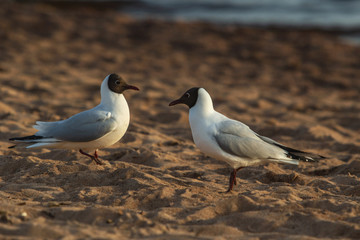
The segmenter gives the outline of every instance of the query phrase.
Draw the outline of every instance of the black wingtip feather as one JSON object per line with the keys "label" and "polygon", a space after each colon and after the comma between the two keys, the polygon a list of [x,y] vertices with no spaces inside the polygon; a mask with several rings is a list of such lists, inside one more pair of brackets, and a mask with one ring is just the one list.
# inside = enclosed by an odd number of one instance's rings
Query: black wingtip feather
{"label": "black wingtip feather", "polygon": [[303,156],[295,154],[291,152],[288,152],[287,154],[287,158],[288,156],[289,158],[298,160],[306,162],[316,162],[320,160],[317,158],[315,158],[307,156]]}
{"label": "black wingtip feather", "polygon": [[309,162],[317,162],[321,159],[325,159],[326,157],[319,155],[306,152],[291,148],[278,144],[274,144],[277,146],[287,151],[287,156],[290,158],[302,161]]}
{"label": "black wingtip feather", "polygon": [[44,137],[42,136],[31,135],[31,136],[20,137],[10,138],[9,141],[16,141],[31,140],[36,140],[41,139]]}

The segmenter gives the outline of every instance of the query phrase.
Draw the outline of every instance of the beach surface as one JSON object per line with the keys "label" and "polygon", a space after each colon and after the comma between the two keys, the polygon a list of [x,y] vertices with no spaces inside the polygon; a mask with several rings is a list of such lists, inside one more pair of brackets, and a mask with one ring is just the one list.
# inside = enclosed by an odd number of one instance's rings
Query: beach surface
{"label": "beach surface", "polygon": [[[244,27],[229,25],[224,26],[197,22],[171,22],[156,20],[137,20],[114,11],[89,8],[57,8],[45,5],[2,3],[0,9],[0,233],[2,239],[263,239],[360,239],[360,47],[343,41],[335,34],[327,31]],[[187,106],[168,107],[169,102],[178,98],[188,89],[195,86],[204,87],[212,96],[216,110],[251,127],[254,131],[290,147],[323,155],[328,158],[316,163],[302,163],[298,166],[272,163],[244,168],[237,173],[238,181],[232,193],[226,193],[230,167],[201,153],[193,143],[188,120]],[[120,142],[99,151],[99,156],[105,164],[100,166],[75,151],[40,149],[9,149],[9,138],[34,134],[36,130],[31,127],[37,121],[58,121],[97,105],[100,101],[100,85],[105,76],[114,72],[124,77],[128,83],[141,88],[139,92],[128,91],[124,94],[130,107],[131,121],[128,131]]]}

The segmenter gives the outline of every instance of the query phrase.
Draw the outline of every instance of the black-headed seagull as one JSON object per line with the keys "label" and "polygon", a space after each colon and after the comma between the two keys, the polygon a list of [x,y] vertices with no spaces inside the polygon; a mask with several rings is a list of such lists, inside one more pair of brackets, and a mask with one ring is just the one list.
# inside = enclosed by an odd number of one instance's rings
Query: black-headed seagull
{"label": "black-headed seagull", "polygon": [[[98,164],[102,164],[98,157],[97,150],[114,144],[122,138],[128,127],[130,119],[130,114],[128,105],[122,92],[129,89],[138,90],[138,88],[127,84],[123,78],[114,73],[106,76],[101,85],[101,103],[92,109],[78,113],[65,120],[53,122],[47,122],[37,121],[33,127],[38,130],[34,135],[23,137],[10,138],[9,140],[24,143],[29,148],[41,148],[39,147],[66,149],[75,149],[94,160]],[[94,155],[87,154],[90,151],[94,151]]]}
{"label": "black-headed seagull", "polygon": [[287,147],[269,138],[260,135],[251,130],[248,126],[238,121],[231,119],[220,113],[214,110],[212,99],[207,91],[203,88],[196,87],[188,90],[178,99],[170,103],[169,106],[180,104],[186,104],[189,108],[189,121],[194,142],[199,149],[207,155],[214,158],[228,163],[233,169],[230,175],[228,192],[230,192],[236,184],[236,174],[238,170],[244,167],[272,161],[277,162],[293,164],[297,164],[301,161],[312,162],[318,161],[322,156],[305,152]]}

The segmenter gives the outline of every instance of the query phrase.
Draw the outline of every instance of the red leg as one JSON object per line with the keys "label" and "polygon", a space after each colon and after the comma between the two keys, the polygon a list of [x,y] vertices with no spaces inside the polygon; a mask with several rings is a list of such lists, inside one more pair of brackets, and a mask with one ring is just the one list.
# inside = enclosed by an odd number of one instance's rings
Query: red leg
{"label": "red leg", "polygon": [[95,155],[93,156],[87,153],[86,153],[80,149],[79,151],[80,153],[89,157],[97,163],[95,164],[102,165],[102,163],[98,158],[97,152],[95,150]]}
{"label": "red leg", "polygon": [[237,171],[241,169],[242,168],[244,167],[240,167],[237,169],[233,169],[230,175],[229,182],[229,187],[227,191],[225,192],[231,192],[233,188],[234,184],[235,186],[237,182],[236,181],[236,177]]}
{"label": "red leg", "polygon": [[94,158],[95,162],[99,165],[102,165],[103,164],[99,158],[98,157],[97,150],[95,150],[94,154]]}
{"label": "red leg", "polygon": [[235,170],[234,168],[230,174],[229,183],[229,187],[227,191],[225,192],[231,192],[233,188],[233,186],[236,181],[236,168]]}

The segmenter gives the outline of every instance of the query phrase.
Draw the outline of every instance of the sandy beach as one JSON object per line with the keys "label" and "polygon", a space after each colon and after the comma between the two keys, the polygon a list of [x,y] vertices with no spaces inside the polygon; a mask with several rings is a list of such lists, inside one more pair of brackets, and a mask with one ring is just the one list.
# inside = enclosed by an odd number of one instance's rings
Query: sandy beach
{"label": "sandy beach", "polygon": [[[224,26],[198,22],[170,22],[158,20],[137,20],[114,11],[85,8],[67,9],[44,5],[2,3],[0,9],[0,233],[1,239],[331,239],[360,239],[360,46],[349,44],[332,32],[310,29],[258,28],[230,25]],[[215,110],[248,125],[256,132],[291,147],[323,155],[328,158],[316,163],[302,163],[298,166],[272,163],[241,169],[237,174],[238,182],[232,193],[224,193],[227,188],[230,167],[201,153],[193,142],[188,121],[188,110],[186,106],[168,107],[169,102],[178,98],[188,89],[195,86],[203,87],[213,96]],[[40,149],[31,150],[9,149],[9,138],[34,134],[36,130],[31,127],[37,121],[55,121],[65,119],[76,113],[96,106],[100,101],[100,85],[105,76],[114,72],[124,77],[128,83],[140,87],[140,92],[124,92],[130,108],[131,120],[129,128],[123,139],[111,147],[99,150],[99,157],[105,164],[100,166],[75,151]]]}

